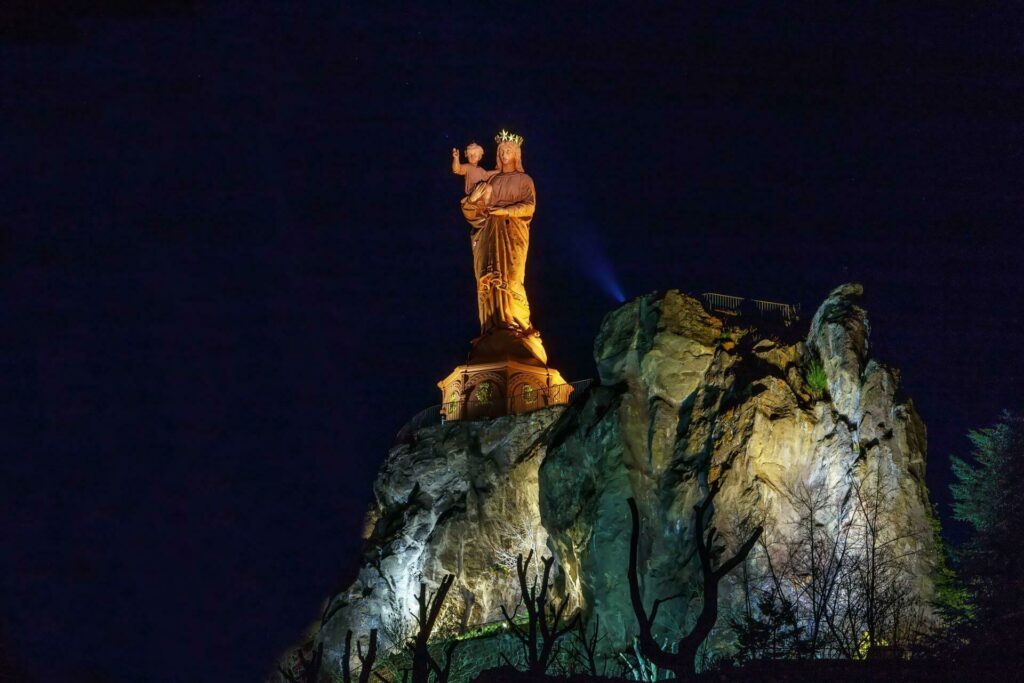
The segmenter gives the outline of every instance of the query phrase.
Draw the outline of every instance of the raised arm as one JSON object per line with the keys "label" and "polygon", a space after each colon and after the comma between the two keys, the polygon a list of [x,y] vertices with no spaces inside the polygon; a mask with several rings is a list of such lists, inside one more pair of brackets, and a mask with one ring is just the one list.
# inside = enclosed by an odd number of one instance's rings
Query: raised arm
{"label": "raised arm", "polygon": [[457,175],[464,175],[467,173],[467,169],[461,166],[460,161],[460,156],[458,148],[452,148],[452,172]]}

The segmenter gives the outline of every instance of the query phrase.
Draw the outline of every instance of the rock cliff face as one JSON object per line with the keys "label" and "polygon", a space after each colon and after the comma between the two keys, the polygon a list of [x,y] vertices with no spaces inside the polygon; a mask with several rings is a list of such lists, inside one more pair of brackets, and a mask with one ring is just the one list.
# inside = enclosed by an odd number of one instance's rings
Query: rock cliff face
{"label": "rock cliff face", "polygon": [[[743,602],[743,580],[768,581],[767,559],[795,564],[812,528],[817,538],[841,545],[849,562],[866,553],[863,530],[870,521],[876,548],[884,548],[888,571],[897,572],[902,589],[927,600],[933,591],[931,513],[924,481],[925,429],[910,401],[898,393],[898,374],[870,356],[867,315],[858,305],[860,285],[846,285],[834,290],[815,315],[804,339],[793,338],[794,328],[753,327],[746,321],[709,315],[698,300],[676,292],[639,298],[606,316],[594,348],[601,383],[566,413],[549,438],[548,454],[540,473],[541,517],[551,545],[562,563],[568,591],[579,595],[588,612],[599,614],[611,648],[627,646],[636,629],[625,580],[630,527],[627,498],[636,498],[643,521],[639,570],[646,603],[683,592],[683,598],[663,605],[657,621],[664,637],[676,632],[699,612],[700,568],[694,557],[693,506],[704,497],[709,481],[721,477],[721,491],[715,500],[713,522],[732,549],[750,528],[763,523],[766,534],[744,568],[727,578],[721,601],[724,610]],[[724,647],[730,637],[722,621],[712,642]]]}
{"label": "rock cliff face", "polygon": [[383,651],[399,651],[415,626],[412,619],[421,580],[433,591],[447,573],[457,575],[438,629],[448,632],[501,619],[500,606],[517,603],[515,564],[518,553],[544,552],[547,540],[539,515],[538,469],[544,457],[547,434],[565,408],[558,406],[519,416],[510,416],[483,422],[453,422],[420,429],[390,451],[375,482],[376,505],[369,513],[364,563],[356,582],[344,593],[332,599],[332,616],[321,629],[317,640],[324,643],[325,666],[333,668],[341,658],[346,631],[351,629],[358,638],[378,628]]}
{"label": "rock cliff face", "polygon": [[[726,579],[721,601],[724,612],[743,603],[752,583],[766,582],[769,558],[777,569],[800,547],[802,529],[842,541],[849,558],[867,551],[854,532],[874,524],[876,545],[900,560],[900,590],[927,600],[932,594],[933,547],[930,506],[924,482],[925,430],[910,401],[899,393],[897,372],[871,357],[867,316],[858,305],[861,287],[847,284],[833,291],[810,322],[786,327],[762,321],[709,314],[698,300],[675,291],[638,298],[607,315],[594,346],[600,381],[570,405],[486,422],[459,422],[419,429],[391,451],[377,478],[363,567],[354,586],[331,601],[331,615],[319,632],[328,669],[337,666],[347,629],[360,636],[379,628],[384,651],[399,649],[413,625],[411,615],[421,579],[432,589],[446,572],[458,577],[442,620],[449,631],[500,619],[499,606],[516,604],[515,556],[522,551],[554,552],[560,566],[559,588],[589,616],[599,615],[607,650],[629,647],[636,629],[625,580],[630,530],[627,498],[635,497],[641,512],[640,573],[646,603],[682,592],[683,598],[662,606],[657,622],[662,637],[679,632],[699,609],[699,565],[693,558],[693,507],[706,493],[709,481],[722,480],[712,517],[728,548],[755,525],[765,525],[764,539],[741,570]],[[728,648],[731,638],[724,625],[712,637],[712,647]]]}

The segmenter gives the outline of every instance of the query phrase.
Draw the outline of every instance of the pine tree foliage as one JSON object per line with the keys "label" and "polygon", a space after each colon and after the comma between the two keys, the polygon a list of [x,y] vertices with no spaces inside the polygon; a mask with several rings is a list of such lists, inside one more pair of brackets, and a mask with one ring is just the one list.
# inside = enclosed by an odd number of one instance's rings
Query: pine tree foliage
{"label": "pine tree foliage", "polygon": [[[973,607],[970,593],[964,585],[963,581],[954,568],[953,548],[944,541],[937,506],[933,506],[931,523],[932,529],[932,542],[938,553],[933,577],[935,588],[933,606],[944,624],[947,635],[953,635],[973,618]],[[938,637],[933,635],[932,640]]]}
{"label": "pine tree foliage", "polygon": [[958,550],[957,557],[963,574],[974,594],[979,617],[986,620],[998,616],[1019,613],[1024,605],[1024,479],[1024,417],[1004,412],[1000,421],[994,426],[970,432],[969,437],[973,445],[972,463],[953,456],[952,467],[957,482],[952,485],[954,518],[970,525],[974,532],[972,538]]}

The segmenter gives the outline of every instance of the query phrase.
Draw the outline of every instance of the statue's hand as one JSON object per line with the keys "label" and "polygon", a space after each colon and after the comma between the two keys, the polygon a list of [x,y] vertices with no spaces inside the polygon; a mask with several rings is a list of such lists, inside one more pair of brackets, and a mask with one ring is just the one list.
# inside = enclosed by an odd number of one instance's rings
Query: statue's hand
{"label": "statue's hand", "polygon": [[498,216],[505,216],[509,215],[508,209],[498,207],[488,208],[488,214]]}
{"label": "statue's hand", "polygon": [[471,193],[468,199],[469,202],[474,203],[478,202],[482,200],[486,205],[490,198],[490,186],[485,182],[479,182]]}
{"label": "statue's hand", "polygon": [[452,156],[453,160],[458,161],[459,159],[459,151],[457,148],[453,148],[452,151]]}

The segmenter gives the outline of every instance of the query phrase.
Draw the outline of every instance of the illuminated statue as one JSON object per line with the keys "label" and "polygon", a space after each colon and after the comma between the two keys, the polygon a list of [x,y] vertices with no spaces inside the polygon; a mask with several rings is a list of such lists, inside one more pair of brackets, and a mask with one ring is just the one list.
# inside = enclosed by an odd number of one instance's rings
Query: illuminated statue
{"label": "illuminated statue", "polygon": [[472,141],[466,148],[465,152],[468,164],[461,164],[458,149],[452,148],[452,172],[457,175],[465,176],[464,191],[468,196],[478,183],[488,179],[499,172],[498,170],[488,171],[477,165],[482,158],[484,153],[483,147]]}
{"label": "illuminated statue", "polygon": [[461,203],[464,216],[470,224],[481,334],[474,342],[471,361],[480,361],[503,357],[534,359],[544,366],[548,360],[538,332],[530,323],[530,310],[524,285],[530,226],[536,204],[534,182],[524,171],[522,161],[522,137],[503,131],[496,137],[498,170],[496,174],[476,184],[472,191]]}
{"label": "illuminated statue", "polygon": [[465,362],[454,368],[437,385],[441,392],[440,414],[444,420],[475,420],[524,413],[546,407],[567,403],[573,391],[556,369],[547,365],[547,355],[538,332],[532,325],[524,283],[530,227],[536,204],[534,182],[524,171],[522,161],[522,137],[503,131],[497,136],[497,170],[487,172],[478,165],[483,153],[480,145],[470,144],[466,150],[469,165],[460,164],[458,149],[452,149],[452,171],[466,176],[465,189],[467,195],[461,201],[462,212],[469,223],[476,284],[480,331]]}

